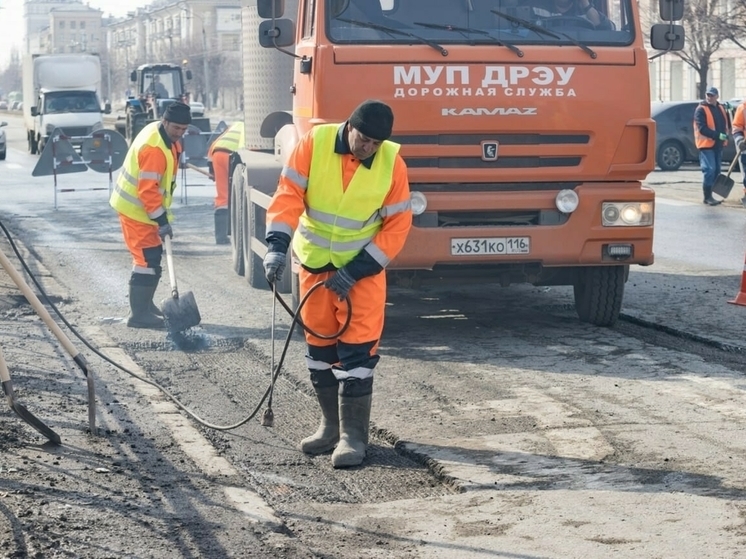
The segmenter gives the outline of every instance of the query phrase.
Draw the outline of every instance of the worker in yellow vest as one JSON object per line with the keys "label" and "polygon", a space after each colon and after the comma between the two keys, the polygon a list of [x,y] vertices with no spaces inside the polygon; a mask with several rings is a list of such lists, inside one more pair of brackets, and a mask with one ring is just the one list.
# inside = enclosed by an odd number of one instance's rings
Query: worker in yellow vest
{"label": "worker in yellow vest", "polygon": [[299,446],[304,453],[318,454],[333,450],[332,465],[336,468],[360,465],[364,459],[368,441],[374,370],[380,358],[377,352],[383,327],[386,295],[386,267],[402,249],[411,226],[412,216],[407,169],[397,143],[388,140],[392,132],[394,116],[389,106],[377,100],[367,100],[357,107],[346,123],[317,125],[300,140],[282,171],[277,190],[267,210],[267,253],[264,260],[266,278],[271,283],[281,279],[289,245],[300,262],[299,281],[301,298],[320,281],[326,286],[312,293],[301,311],[302,322],[321,336],[339,332],[346,317],[348,300],[353,312],[348,328],[335,340],[322,339],[306,332],[307,364],[322,414],[321,423],[315,434],[302,440]]}
{"label": "worker in yellow vest", "polygon": [[168,106],[161,121],[149,124],[142,129],[131,144],[110,199],[110,206],[118,212],[125,243],[132,255],[133,266],[129,284],[129,299],[131,312],[126,325],[135,328],[162,328],[164,324],[162,313],[152,301],[161,276],[162,242],[166,235],[173,237],[172,216],[170,210],[178,169],[177,165],[182,151],[180,141],[192,119],[189,105],[177,102]]}
{"label": "worker in yellow vest", "polygon": [[208,157],[211,174],[216,184],[216,196],[214,200],[214,223],[216,244],[220,245],[229,243],[228,235],[230,226],[228,209],[229,205],[229,163],[230,155],[245,145],[243,122],[238,122],[233,124],[220,135],[212,144],[208,152]]}

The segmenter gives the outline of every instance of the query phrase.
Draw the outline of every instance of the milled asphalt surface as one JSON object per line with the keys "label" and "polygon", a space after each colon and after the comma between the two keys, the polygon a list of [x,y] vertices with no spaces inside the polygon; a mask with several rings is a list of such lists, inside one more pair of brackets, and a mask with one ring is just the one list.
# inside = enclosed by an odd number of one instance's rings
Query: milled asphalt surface
{"label": "milled asphalt surface", "polygon": [[[683,265],[656,248],[656,264],[648,268],[633,267],[627,285],[622,320],[650,325],[684,338],[694,339],[735,351],[746,351],[746,342],[742,339],[746,328],[746,306],[731,305],[727,302],[738,293],[743,266],[743,260],[703,269]],[[720,206],[711,208],[703,205],[701,199],[700,177],[696,172],[656,173],[650,175],[646,183],[655,189],[657,194],[657,211],[669,211],[673,208],[682,208],[694,212],[727,212],[731,215],[746,213],[740,202],[740,175],[735,176],[737,183],[730,197]],[[712,229],[702,232],[704,243],[714,254],[719,250],[721,237],[727,235],[741,242],[746,254],[746,228],[742,227],[738,231]],[[44,355],[56,355],[61,351],[53,336],[35,336],[33,340],[33,350]],[[17,296],[17,291],[0,269],[0,304]],[[24,394],[22,385],[16,386],[22,400],[44,419],[53,422],[46,409]],[[18,329],[27,328],[35,332],[39,329],[23,320]],[[2,249],[10,256],[6,243],[1,241]],[[84,445],[84,440],[77,440],[77,444]],[[73,368],[72,375],[79,375]],[[15,304],[11,300],[6,306]]]}
{"label": "milled asphalt surface", "polygon": [[[746,351],[746,307],[727,303],[739,293],[744,267],[744,258],[731,262],[726,258],[714,266],[685,266],[659,250],[658,239],[664,235],[657,229],[655,247],[656,264],[648,268],[632,267],[626,287],[622,318],[654,325],[661,329],[730,349]],[[696,167],[689,166],[679,171],[666,173],[657,171],[650,174],[645,183],[656,191],[656,212],[677,211],[684,216],[701,213],[713,219],[701,233],[701,245],[696,250],[717,255],[725,242],[741,246],[746,255],[746,210],[739,200],[743,197],[742,178],[739,172],[733,172],[735,184],[728,198],[719,206],[712,207],[702,204],[701,175]],[[733,214],[743,215],[737,228],[732,227]],[[727,229],[720,217],[731,218]],[[682,217],[681,227],[689,227],[686,217]]]}

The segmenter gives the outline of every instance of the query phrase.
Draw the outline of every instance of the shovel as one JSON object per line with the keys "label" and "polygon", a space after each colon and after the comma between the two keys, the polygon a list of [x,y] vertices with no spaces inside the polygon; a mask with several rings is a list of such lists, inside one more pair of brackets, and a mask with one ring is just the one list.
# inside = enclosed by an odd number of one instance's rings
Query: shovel
{"label": "shovel", "polygon": [[734,184],[734,180],[730,176],[735,167],[740,157],[740,152],[737,152],[728,169],[727,174],[719,174],[713,186],[713,193],[717,194],[724,199],[728,197]]}
{"label": "shovel", "polygon": [[164,240],[167,264],[171,288],[171,298],[162,301],[162,311],[167,323],[169,330],[173,332],[180,332],[199,324],[201,320],[201,318],[193,293],[189,291],[180,296],[177,286],[174,269],[171,244],[171,238],[167,235]]}
{"label": "shovel", "polygon": [[88,405],[89,425],[91,434],[96,435],[97,431],[95,419],[96,412],[95,397],[95,390],[93,373],[89,368],[85,357],[78,352],[69,339],[53,319],[41,302],[3,252],[0,250],[0,263],[30,304],[55,336],[82,371],[86,378],[88,391]]}
{"label": "shovel", "polygon": [[21,404],[16,401],[7,365],[1,349],[0,350],[0,379],[2,382],[2,387],[7,397],[10,408],[22,419],[46,437],[52,442],[59,445],[61,442],[60,436],[31,413]]}

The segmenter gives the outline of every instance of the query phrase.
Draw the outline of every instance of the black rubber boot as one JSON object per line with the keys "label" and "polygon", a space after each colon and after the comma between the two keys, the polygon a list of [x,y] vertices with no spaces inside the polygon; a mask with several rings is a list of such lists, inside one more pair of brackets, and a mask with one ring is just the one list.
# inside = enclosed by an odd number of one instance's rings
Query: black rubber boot
{"label": "black rubber boot", "polygon": [[704,199],[703,202],[708,205],[713,206],[719,205],[722,202],[713,198],[712,193],[712,187],[703,186]]}
{"label": "black rubber boot", "polygon": [[230,244],[230,240],[228,239],[229,229],[229,214],[226,208],[215,209],[214,216],[215,240],[217,245],[223,245]]}
{"label": "black rubber boot", "polygon": [[127,321],[127,326],[134,328],[145,328],[160,329],[165,327],[163,318],[156,315],[149,309],[153,304],[152,299],[158,283],[151,285],[141,285],[142,280],[139,281],[131,279],[129,286],[129,294],[131,313]]}
{"label": "black rubber boot", "polygon": [[333,449],[339,440],[340,433],[338,399],[339,383],[331,370],[325,371],[311,371],[311,378],[322,413],[320,424],[316,432],[312,435],[302,440],[300,444],[300,451],[309,454],[320,454]]}
{"label": "black rubber boot", "polygon": [[369,434],[369,424],[372,399],[372,378],[363,380],[357,379],[348,379],[340,383],[339,409],[340,425],[340,439],[332,455],[332,464],[334,468],[340,468],[360,465],[365,458]]}

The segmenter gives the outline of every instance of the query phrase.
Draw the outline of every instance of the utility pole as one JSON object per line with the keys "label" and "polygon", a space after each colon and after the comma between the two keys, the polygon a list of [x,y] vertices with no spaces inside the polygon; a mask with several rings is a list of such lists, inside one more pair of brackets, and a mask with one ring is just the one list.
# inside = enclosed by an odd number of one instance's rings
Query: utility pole
{"label": "utility pole", "polygon": [[205,96],[205,109],[208,110],[211,108],[211,103],[210,94],[211,90],[210,85],[207,42],[205,26],[204,20],[200,17],[202,24],[203,52],[203,70],[204,74]]}

